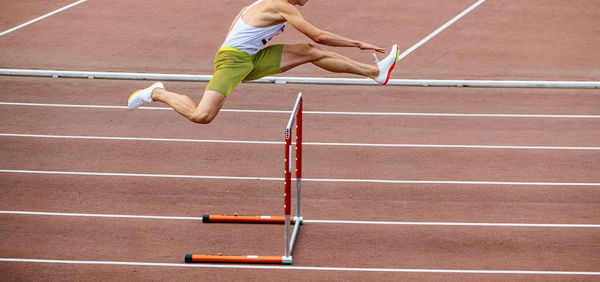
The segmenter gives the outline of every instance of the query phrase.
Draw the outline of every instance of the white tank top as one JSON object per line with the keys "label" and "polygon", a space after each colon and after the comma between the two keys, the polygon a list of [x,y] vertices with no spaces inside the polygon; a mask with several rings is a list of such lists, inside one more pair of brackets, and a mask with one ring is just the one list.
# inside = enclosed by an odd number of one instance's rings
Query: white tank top
{"label": "white tank top", "polygon": [[258,0],[246,9],[235,23],[231,31],[222,46],[223,47],[232,47],[251,55],[255,54],[271,40],[275,36],[284,31],[285,27],[285,23],[266,27],[254,27],[247,24],[242,20],[243,15],[252,7],[263,0]]}

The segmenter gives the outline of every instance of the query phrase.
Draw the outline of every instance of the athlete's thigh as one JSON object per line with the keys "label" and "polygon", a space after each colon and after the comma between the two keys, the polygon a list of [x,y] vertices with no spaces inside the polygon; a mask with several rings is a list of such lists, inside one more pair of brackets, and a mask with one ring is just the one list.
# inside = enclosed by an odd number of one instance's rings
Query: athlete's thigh
{"label": "athlete's thigh", "polygon": [[211,90],[205,90],[204,94],[194,113],[198,115],[204,115],[211,120],[219,113],[226,100],[226,96],[217,91]]}
{"label": "athlete's thigh", "polygon": [[278,74],[282,72],[280,68],[281,63],[283,44],[275,44],[262,49],[257,53],[253,57],[253,70],[242,80],[247,81],[255,80],[269,75]]}

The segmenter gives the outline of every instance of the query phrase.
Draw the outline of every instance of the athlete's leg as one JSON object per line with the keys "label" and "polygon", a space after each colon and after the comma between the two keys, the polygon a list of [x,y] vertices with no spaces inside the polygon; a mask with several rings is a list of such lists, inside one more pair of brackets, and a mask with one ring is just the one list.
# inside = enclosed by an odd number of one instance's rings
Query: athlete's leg
{"label": "athlete's leg", "polygon": [[178,94],[161,88],[156,88],[152,94],[152,100],[159,101],[166,103],[177,112],[195,123],[207,124],[211,122],[217,115],[225,102],[226,96],[216,91],[206,90],[199,104],[196,104],[192,99],[185,95]]}
{"label": "athlete's leg", "polygon": [[281,70],[285,72],[295,67],[309,62],[319,67],[332,72],[343,73],[348,73],[355,74],[371,78],[376,78],[379,74],[379,70],[376,64],[370,65],[357,62],[334,52],[325,50],[312,43],[305,43],[301,44],[284,44],[281,61]]}

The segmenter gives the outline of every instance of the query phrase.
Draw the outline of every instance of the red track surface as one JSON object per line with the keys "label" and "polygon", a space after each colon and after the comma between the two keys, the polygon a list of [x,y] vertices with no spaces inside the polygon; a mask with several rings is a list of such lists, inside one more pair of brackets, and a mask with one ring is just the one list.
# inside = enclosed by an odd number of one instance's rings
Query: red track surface
{"label": "red track surface", "polygon": [[[240,5],[239,1],[89,1],[0,38],[0,68],[18,68],[211,74],[213,56]],[[294,266],[412,269],[579,271],[600,272],[599,228],[372,225],[329,223],[307,223],[302,227],[294,255]],[[399,63],[392,78],[600,80],[600,59],[597,55],[600,10],[597,1],[488,1]],[[538,224],[600,224],[600,187],[460,184],[411,184],[307,181],[303,183],[305,219],[407,222],[525,223]],[[282,226],[204,224],[195,220],[77,217],[0,214],[0,253],[2,258],[171,263],[182,263],[185,253],[207,253],[276,255],[283,252]],[[199,217],[204,213],[220,214],[281,215],[283,182],[276,181],[0,173],[0,211]],[[403,148],[306,145],[304,155],[304,176],[309,179],[344,179],[600,183],[600,150]],[[102,140],[0,136],[0,170],[24,170],[281,178],[282,145]],[[228,99],[225,109],[290,111],[298,91],[304,92],[305,111],[489,114],[600,115],[600,93],[596,90],[422,88],[241,84]],[[304,142],[399,144],[600,147],[600,118],[382,116],[305,114]],[[172,111],[53,107],[26,105],[0,105],[0,134],[199,139],[208,140],[281,141],[288,114],[223,112],[211,126],[193,125]],[[594,276],[364,272],[346,271],[159,267],[0,262],[0,273],[9,280],[283,280],[486,280],[551,280],[598,279]],[[311,1],[302,12],[319,27],[388,47],[397,42],[404,50],[471,5],[475,1],[349,1]],[[124,106],[129,93],[149,82],[36,78],[0,77],[0,102]],[[4,6],[7,16],[0,21],[0,32],[68,4],[64,1],[32,1]],[[170,83],[166,87],[200,99],[205,83]],[[334,76],[308,65],[291,71],[285,76]],[[305,41],[292,28],[275,43]],[[343,54],[369,62],[370,53],[340,49]]]}

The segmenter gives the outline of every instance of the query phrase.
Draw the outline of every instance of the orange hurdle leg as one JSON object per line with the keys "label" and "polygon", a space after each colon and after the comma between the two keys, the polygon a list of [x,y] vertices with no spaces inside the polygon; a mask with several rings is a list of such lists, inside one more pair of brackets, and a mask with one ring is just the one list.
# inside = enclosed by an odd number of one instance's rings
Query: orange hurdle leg
{"label": "orange hurdle leg", "polygon": [[195,262],[204,263],[210,262],[219,263],[250,263],[281,264],[292,264],[292,260],[291,257],[287,258],[283,256],[255,256],[251,255],[245,256],[238,256],[216,255],[197,255],[187,254],[185,257],[185,263],[191,263]]}

